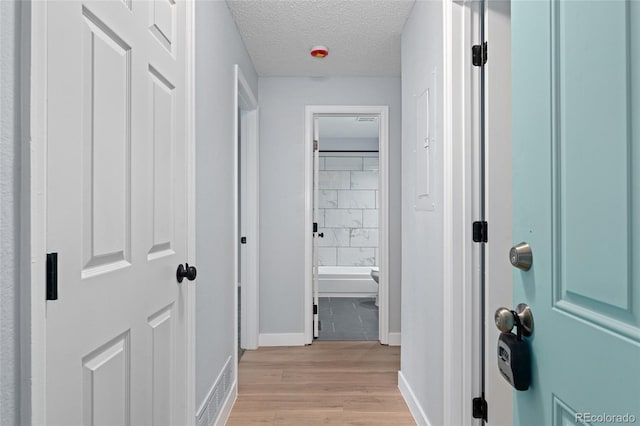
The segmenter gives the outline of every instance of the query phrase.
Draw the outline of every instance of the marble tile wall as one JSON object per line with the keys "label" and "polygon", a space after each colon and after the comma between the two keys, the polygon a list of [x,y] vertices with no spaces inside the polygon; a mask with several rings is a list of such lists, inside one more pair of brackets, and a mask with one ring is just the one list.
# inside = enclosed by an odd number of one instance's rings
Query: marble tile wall
{"label": "marble tile wall", "polygon": [[368,153],[360,155],[353,153],[321,153],[319,176],[320,174],[319,215],[318,220],[320,232],[324,233],[324,238],[319,238],[319,262],[321,266],[378,266],[377,250],[378,244],[378,210],[379,204],[378,181],[378,153]]}

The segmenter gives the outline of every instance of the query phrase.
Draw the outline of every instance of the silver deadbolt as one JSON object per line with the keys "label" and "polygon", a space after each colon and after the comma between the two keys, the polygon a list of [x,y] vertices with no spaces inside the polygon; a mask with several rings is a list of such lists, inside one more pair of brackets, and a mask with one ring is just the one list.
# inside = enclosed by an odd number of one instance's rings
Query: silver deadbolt
{"label": "silver deadbolt", "polygon": [[503,307],[497,309],[494,317],[496,326],[502,333],[509,333],[518,322],[520,323],[520,330],[523,336],[530,336],[533,332],[534,328],[534,324],[532,312],[529,306],[523,303],[517,305],[515,312]]}
{"label": "silver deadbolt", "polygon": [[532,257],[532,253],[530,245],[525,242],[521,242],[523,243],[518,244],[510,249],[509,257],[512,265],[517,268],[527,271],[531,268],[533,258]]}

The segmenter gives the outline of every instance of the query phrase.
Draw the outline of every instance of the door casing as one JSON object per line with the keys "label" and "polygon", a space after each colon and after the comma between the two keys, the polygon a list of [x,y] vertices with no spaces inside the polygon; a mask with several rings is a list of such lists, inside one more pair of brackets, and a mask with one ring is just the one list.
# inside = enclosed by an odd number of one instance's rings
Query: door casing
{"label": "door casing", "polygon": [[444,171],[444,250],[445,254],[443,346],[444,372],[444,424],[480,425],[481,421],[472,417],[472,398],[480,396],[480,371],[485,368],[485,396],[489,404],[487,425],[511,423],[513,395],[496,367],[493,313],[496,304],[510,306],[512,294],[512,275],[507,256],[511,240],[511,166],[510,135],[510,23],[508,2],[488,2],[484,13],[486,38],[490,37],[489,58],[486,69],[485,118],[487,145],[485,156],[488,172],[486,176],[486,219],[489,223],[489,242],[486,247],[485,342],[485,365],[481,364],[482,343],[478,338],[481,325],[472,326],[478,323],[482,300],[479,290],[479,245],[471,242],[472,222],[479,219],[480,195],[479,181],[480,95],[479,71],[471,62],[471,45],[479,44],[482,2],[446,0],[443,6],[444,67],[443,71]]}
{"label": "door casing", "polygon": [[379,249],[380,257],[379,266],[380,270],[379,285],[379,339],[382,344],[393,344],[400,345],[399,341],[389,343],[389,204],[389,117],[388,106],[356,106],[334,105],[307,105],[305,109],[305,236],[305,250],[304,335],[306,344],[311,344],[313,340],[312,307],[312,242],[313,206],[313,128],[314,116],[359,115],[375,115],[379,117],[379,181],[380,199],[379,222]]}
{"label": "door casing", "polygon": [[477,323],[479,302],[477,291],[479,279],[478,270],[478,247],[471,242],[472,222],[477,219],[479,189],[476,185],[478,170],[478,156],[475,148],[479,143],[478,109],[479,87],[471,62],[471,48],[479,34],[478,28],[477,3],[448,0],[443,3],[443,39],[444,43],[443,76],[443,206],[443,249],[445,262],[443,277],[443,420],[444,424],[476,425],[480,422],[472,418],[471,399],[479,394],[479,342],[476,338],[479,332],[471,325]]}
{"label": "door casing", "polygon": [[[243,348],[252,350],[258,348],[259,335],[259,168],[258,127],[259,113],[257,100],[240,67],[236,63],[235,68],[235,100],[234,151],[237,156],[240,143],[246,148],[242,152],[244,170],[238,170],[238,157],[234,161],[234,187],[235,220],[238,220],[238,176],[240,172],[247,183],[242,185],[247,190],[243,209],[246,213],[246,234],[247,238],[246,253],[246,265],[243,265],[243,272],[247,272],[243,278],[240,305],[241,334],[240,339]],[[240,243],[236,232],[235,239],[235,273],[234,285],[238,284],[238,249]],[[234,313],[233,322],[235,326],[234,335],[236,340],[238,335],[238,300],[234,304]],[[236,365],[238,358],[238,342],[234,340],[235,358]],[[237,288],[234,292],[237,298]],[[237,222],[234,229],[238,229]]]}
{"label": "door casing", "polygon": [[[23,358],[22,375],[30,378],[21,390],[23,412],[25,416],[24,424],[46,424],[46,307],[45,282],[46,270],[47,140],[46,136],[47,68],[47,2],[31,1],[23,18],[26,28],[30,28],[30,52],[23,51],[25,55],[29,55],[31,76],[30,87],[24,91],[24,102],[30,102],[30,115],[24,126],[31,139],[29,155],[22,158],[23,173],[22,192],[23,200],[29,200],[20,207],[28,223],[21,256],[31,262],[22,270],[22,280],[29,291],[21,305],[21,323],[27,331],[22,339]],[[185,4],[187,17],[186,28],[186,104],[187,188],[187,259],[189,263],[196,264],[195,241],[195,74],[194,59],[195,37],[195,4],[188,0]],[[195,288],[191,285],[186,285],[187,301],[187,390],[186,401],[187,407],[195,407]],[[184,424],[195,425],[195,411],[189,413]]]}
{"label": "door casing", "polygon": [[513,417],[513,389],[500,374],[497,367],[497,343],[500,332],[495,326],[494,313],[497,308],[503,306],[513,310],[513,268],[508,259],[509,248],[516,242],[512,238],[512,180],[511,127],[511,26],[510,11],[511,3],[506,1],[485,1],[485,38],[489,44],[489,59],[485,67],[485,101],[486,167],[486,217],[489,224],[489,242],[486,248],[485,369],[485,396],[489,407],[487,425],[511,424]]}

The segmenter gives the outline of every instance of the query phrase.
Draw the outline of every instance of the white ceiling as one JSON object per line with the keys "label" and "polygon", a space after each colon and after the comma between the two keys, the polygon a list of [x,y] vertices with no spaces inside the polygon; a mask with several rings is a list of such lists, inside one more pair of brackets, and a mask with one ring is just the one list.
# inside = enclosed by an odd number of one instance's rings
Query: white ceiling
{"label": "white ceiling", "polygon": [[[226,0],[258,74],[264,76],[400,76],[400,39],[402,29],[415,0]],[[329,48],[329,55],[323,59],[317,59],[310,56],[310,49],[316,45],[323,45]]]}
{"label": "white ceiling", "polygon": [[350,116],[346,117],[319,117],[319,130],[321,139],[326,138],[378,138],[378,122],[377,118],[372,121],[359,121],[357,117]]}

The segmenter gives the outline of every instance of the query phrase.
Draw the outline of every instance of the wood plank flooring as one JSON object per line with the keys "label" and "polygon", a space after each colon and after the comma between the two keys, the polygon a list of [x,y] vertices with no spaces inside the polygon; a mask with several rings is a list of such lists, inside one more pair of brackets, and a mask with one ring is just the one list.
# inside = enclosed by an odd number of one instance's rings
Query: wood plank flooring
{"label": "wood plank flooring", "polygon": [[397,373],[400,367],[400,348],[383,346],[376,342],[345,342],[315,341],[312,346],[261,348],[256,351],[245,351],[239,369],[239,395],[226,425],[232,426],[269,425],[361,425],[365,426],[388,425],[416,425],[397,387]]}

